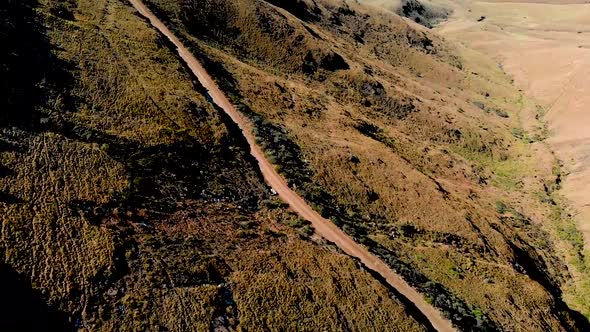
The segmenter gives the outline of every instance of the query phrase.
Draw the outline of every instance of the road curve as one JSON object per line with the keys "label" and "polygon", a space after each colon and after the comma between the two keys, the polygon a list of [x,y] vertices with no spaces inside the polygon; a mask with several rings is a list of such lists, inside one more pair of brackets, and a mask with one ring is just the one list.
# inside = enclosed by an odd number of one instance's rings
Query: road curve
{"label": "road curve", "polygon": [[416,306],[429,321],[436,330],[442,332],[448,332],[455,331],[450,321],[444,318],[439,311],[425,301],[422,295],[410,286],[398,275],[391,270],[387,265],[361,245],[357,243],[329,220],[322,217],[315,211],[295,192],[291,190],[284,178],[277,172],[275,168],[266,158],[262,150],[256,143],[251,123],[239,113],[226,97],[200,63],[181,42],[140,0],[129,0],[138,12],[150,21],[152,25],[171,41],[175,46],[179,55],[186,63],[190,69],[209,93],[213,102],[217,105],[239,126],[251,149],[252,156],[257,160],[261,172],[265,180],[277,193],[282,200],[289,204],[292,209],[303,218],[311,222],[317,234],[336,245],[348,255],[358,258],[365,266],[381,275],[390,286],[394,288]]}

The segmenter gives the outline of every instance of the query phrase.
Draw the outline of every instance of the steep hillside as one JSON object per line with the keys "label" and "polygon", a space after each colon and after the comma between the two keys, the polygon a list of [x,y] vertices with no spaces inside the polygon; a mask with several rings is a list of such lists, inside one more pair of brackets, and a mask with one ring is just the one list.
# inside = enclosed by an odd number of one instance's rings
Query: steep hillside
{"label": "steep hillside", "polygon": [[451,15],[452,10],[440,4],[435,4],[428,0],[400,0],[360,0],[361,3],[380,7],[396,13],[401,16],[406,17],[426,27],[431,28],[444,21]]}
{"label": "steep hillside", "polygon": [[[0,189],[1,241],[0,277],[4,281],[0,307],[0,330],[184,331],[273,330],[423,331],[432,329],[421,314],[365,267],[316,235],[310,224],[293,214],[266,186],[239,130],[210,101],[210,96],[185,67],[168,42],[124,0],[11,0],[0,3]],[[242,113],[252,121],[259,144],[296,191],[325,216],[383,260],[463,331],[587,331],[589,321],[562,302],[562,287],[571,277],[557,250],[561,244],[546,225],[562,221],[554,193],[561,180],[560,168],[540,144],[547,134],[544,126],[523,126],[522,121],[543,112],[521,94],[497,64],[472,51],[453,45],[424,27],[391,13],[343,0],[149,0],[144,2],[189,46]]]}
{"label": "steep hillside", "polygon": [[2,293],[0,300],[0,329],[8,331],[71,330],[114,331],[296,330],[364,330],[427,331],[423,319],[358,263],[312,235],[314,229],[286,209],[263,183],[238,131],[207,100],[207,94],[188,73],[167,43],[125,2],[114,0],[30,0],[0,2],[0,108],[0,214],[2,219],[0,240]]}
{"label": "steep hillside", "polygon": [[552,221],[552,189],[561,178],[551,156],[539,153],[537,142],[545,135],[542,127],[523,130],[520,120],[529,103],[497,65],[476,53],[449,44],[436,35],[393,14],[341,1],[173,1],[149,0],[150,6],[193,50],[242,112],[256,125],[255,132],[270,157],[296,190],[321,212],[387,262],[464,330],[586,330],[588,321],[578,313],[569,309],[561,299],[561,287],[570,277],[545,226]]}

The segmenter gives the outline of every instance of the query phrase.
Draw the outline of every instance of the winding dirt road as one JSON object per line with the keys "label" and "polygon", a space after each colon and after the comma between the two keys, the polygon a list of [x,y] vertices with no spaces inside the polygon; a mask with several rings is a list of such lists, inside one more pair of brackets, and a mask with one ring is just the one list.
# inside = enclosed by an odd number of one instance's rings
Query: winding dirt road
{"label": "winding dirt road", "polygon": [[432,326],[439,331],[455,331],[450,321],[444,318],[439,311],[426,302],[422,295],[412,288],[398,275],[391,270],[388,266],[362,246],[358,244],[330,221],[322,217],[316,212],[296,193],[290,189],[286,181],[278,173],[275,168],[267,159],[253,136],[251,123],[243,117],[229,101],[210,76],[205,69],[172,32],[139,0],[129,0],[139,13],[150,21],[152,25],[171,41],[177,49],[178,53],[201,83],[208,91],[213,102],[225,111],[240,128],[250,147],[252,156],[257,160],[261,172],[265,180],[277,193],[282,200],[289,204],[292,209],[303,218],[311,222],[317,234],[336,245],[348,255],[358,258],[365,266],[381,275],[391,287],[395,289],[418,309],[429,321]]}

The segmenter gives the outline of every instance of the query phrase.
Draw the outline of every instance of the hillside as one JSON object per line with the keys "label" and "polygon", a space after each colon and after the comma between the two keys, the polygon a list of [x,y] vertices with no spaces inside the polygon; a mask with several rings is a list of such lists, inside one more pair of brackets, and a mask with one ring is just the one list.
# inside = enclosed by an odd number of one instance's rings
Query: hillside
{"label": "hillside", "polygon": [[403,17],[405,17],[419,24],[429,28],[433,28],[439,24],[446,21],[450,17],[453,12],[450,5],[443,1],[436,1],[444,3],[434,3],[429,0],[361,0],[359,2],[384,9],[395,13]]}
{"label": "hillside", "polygon": [[140,19],[126,2],[108,1],[22,1],[1,3],[2,71],[2,93],[1,162],[2,262],[0,266],[3,294],[0,300],[0,328],[13,331],[64,330],[155,330],[263,329],[336,330],[386,327],[390,330],[425,330],[391,292],[352,259],[334,250],[331,245],[310,237],[313,230],[276,200],[262,181],[234,127],[208,102],[205,94],[156,32]]}
{"label": "hillside", "polygon": [[[431,329],[421,313],[363,265],[314,233],[314,229],[279,200],[265,183],[238,127],[212,103],[210,96],[177,56],[173,47],[124,0],[29,0],[0,3],[1,73],[0,180],[0,210],[2,214],[0,275],[9,296],[0,298],[2,329],[36,330],[47,326],[61,330],[217,330],[365,330],[418,331]],[[463,331],[521,330],[585,331],[589,321],[562,301],[562,287],[572,278],[559,252],[563,241],[547,225],[561,221],[554,192],[562,177],[551,153],[541,149],[546,132],[542,124],[523,127],[522,118],[533,118],[537,110],[494,62],[393,13],[338,0],[237,0],[146,0],[147,4],[189,48],[251,124],[260,146],[294,190],[318,211],[391,267]]]}
{"label": "hillside", "polygon": [[[197,6],[192,2],[151,1],[151,6],[177,32],[209,68],[214,68],[218,81],[253,122],[262,145],[297,190],[323,214],[383,258],[459,324],[502,329],[570,330],[587,323],[580,315],[569,310],[561,299],[561,285],[570,277],[554,246],[555,240],[546,229],[552,208],[551,187],[559,176],[550,155],[536,154],[536,143],[544,138],[542,127],[524,130],[519,120],[528,102],[497,65],[478,54],[446,42],[436,35],[393,14],[335,1],[309,2],[300,0],[295,7],[272,1],[207,2],[210,6]],[[216,17],[211,22],[201,18]]]}
{"label": "hillside", "polygon": [[[557,236],[565,240],[566,245],[560,248],[574,278],[567,283],[563,298],[588,317],[590,313],[590,271],[587,267],[590,262],[590,207],[589,203],[590,145],[590,114],[587,106],[590,102],[590,18],[590,7],[585,1],[569,0],[538,0],[518,3],[474,2],[467,4],[460,1],[452,1],[448,5],[457,7],[453,19],[438,28],[440,33],[459,40],[498,60],[509,75],[513,77],[516,86],[532,97],[543,111],[538,116],[546,121],[548,137],[545,142],[559,160],[562,176],[557,194],[558,200],[568,204],[554,212],[562,217],[560,221],[553,224]],[[484,21],[473,23],[483,16],[487,17]],[[524,126],[530,125],[526,118],[522,121]]]}

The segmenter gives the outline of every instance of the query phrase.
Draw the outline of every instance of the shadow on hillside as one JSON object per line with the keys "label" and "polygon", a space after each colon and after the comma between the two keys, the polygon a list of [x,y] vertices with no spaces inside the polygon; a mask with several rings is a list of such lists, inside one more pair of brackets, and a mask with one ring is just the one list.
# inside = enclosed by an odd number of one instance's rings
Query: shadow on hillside
{"label": "shadow on hillside", "polygon": [[[9,132],[15,127],[33,134],[46,131],[55,132],[77,141],[100,144],[111,157],[124,165],[132,185],[108,206],[97,206],[92,202],[75,202],[84,210],[94,210],[98,216],[115,208],[135,214],[138,210],[147,209],[158,215],[172,213],[178,209],[177,203],[186,199],[204,199],[214,201],[232,201],[244,207],[256,207],[260,198],[256,191],[246,186],[233,186],[228,190],[222,185],[232,183],[232,178],[243,172],[231,164],[240,162],[239,157],[229,149],[203,146],[189,137],[173,144],[147,147],[112,136],[68,123],[55,123],[56,116],[49,116],[50,112],[56,114],[75,110],[74,100],[69,94],[73,84],[71,65],[56,58],[52,53],[53,48],[45,34],[45,30],[35,12],[38,0],[0,1],[0,100],[0,128],[7,128],[0,140],[0,151],[19,151],[27,148],[12,143]],[[0,202],[15,203],[17,198],[6,193],[0,193]],[[0,176],[9,176],[15,172],[0,164]],[[71,17],[66,14],[59,12],[60,17]],[[228,142],[227,146],[235,145],[235,142]]]}
{"label": "shadow on hillside", "polygon": [[109,203],[98,206],[95,202],[81,201],[72,202],[72,208],[83,212],[93,223],[98,224],[108,217],[113,215],[126,216],[137,222],[146,223],[150,220],[160,220],[182,208],[183,202],[194,200],[235,203],[245,210],[257,210],[264,187],[257,188],[247,181],[243,168],[242,157],[224,146],[231,146],[234,142],[228,142],[215,146],[205,146],[188,136],[174,143],[151,146],[143,146],[138,143],[79,126],[63,122],[61,127],[54,129],[68,138],[82,142],[99,144],[110,157],[124,165],[130,181],[129,187],[118,195]]}
{"label": "shadow on hillside", "polygon": [[[15,127],[33,133],[38,132],[46,120],[43,112],[60,111],[66,108],[70,102],[66,95],[72,84],[73,79],[66,69],[70,66],[52,55],[52,47],[45,34],[45,30],[36,14],[35,9],[39,4],[37,0],[23,0],[19,1],[0,1],[0,59],[0,129],[2,129],[0,140],[0,152],[21,150],[25,147],[9,138],[11,129]],[[16,196],[0,191],[0,202],[10,204],[21,202]],[[10,176],[15,172],[0,163],[0,177]]]}
{"label": "shadow on hillside", "polygon": [[43,116],[39,111],[39,105],[51,110],[60,110],[66,107],[69,102],[63,92],[68,90],[71,85],[72,78],[65,69],[69,66],[54,57],[51,52],[52,48],[45,35],[45,29],[40,23],[34,9],[39,3],[35,0],[23,0],[19,1],[0,1],[0,8],[0,66],[0,127],[14,126],[24,129],[35,129],[42,120]]}
{"label": "shadow on hillside", "polygon": [[[47,111],[62,110],[69,102],[62,95],[71,87],[72,77],[66,71],[67,65],[54,57],[52,53],[52,47],[45,34],[45,30],[35,10],[39,5],[38,0],[2,0],[0,6],[0,153],[21,151],[27,147],[14,136],[15,128],[34,134],[38,131]],[[0,261],[0,331],[74,331],[67,315],[49,306],[39,291],[35,290],[26,277],[15,272],[10,266]],[[18,197],[7,192],[0,191],[0,203],[7,204],[23,203]],[[0,177],[12,176],[15,172],[4,165],[0,165]]]}
{"label": "shadow on hillside", "polygon": [[26,281],[10,267],[3,263],[0,263],[0,331],[72,331],[75,329],[68,322],[68,317],[64,314],[48,306],[37,291],[33,290],[30,284]]}

